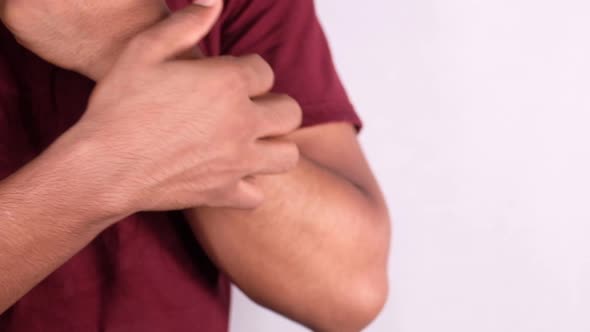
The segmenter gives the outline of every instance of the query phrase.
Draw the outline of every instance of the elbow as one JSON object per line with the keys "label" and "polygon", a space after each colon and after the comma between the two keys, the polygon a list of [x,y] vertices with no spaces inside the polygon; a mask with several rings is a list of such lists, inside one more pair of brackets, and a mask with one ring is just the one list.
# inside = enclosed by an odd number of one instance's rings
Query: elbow
{"label": "elbow", "polygon": [[357,258],[357,263],[348,268],[348,275],[355,275],[351,278],[347,278],[343,283],[334,282],[336,286],[333,290],[339,300],[333,308],[338,308],[338,313],[333,315],[331,320],[327,320],[330,326],[315,330],[326,332],[356,332],[361,331],[377,318],[383,309],[388,299],[389,287],[387,267],[390,233],[390,223],[388,218],[384,217],[373,230],[370,237],[371,241],[364,242],[371,245],[362,246],[364,254]]}
{"label": "elbow", "polygon": [[355,290],[356,294],[350,300],[350,318],[346,325],[337,330],[342,331],[359,332],[365,328],[378,317],[385,305],[388,297],[388,285],[386,273],[384,273],[376,278],[368,278],[358,285]]}
{"label": "elbow", "polygon": [[350,277],[332,284],[337,285],[333,290],[337,295],[339,305],[334,306],[339,312],[331,317],[337,319],[327,320],[329,326],[315,330],[325,332],[358,332],[363,330],[378,317],[387,302],[389,291],[388,272],[387,263],[389,255],[391,224],[386,208],[373,210],[373,218],[367,218],[373,222],[363,222],[364,225],[372,225],[372,227],[364,226],[363,231],[364,235],[362,239],[351,244],[349,253],[357,253],[352,265],[348,266],[345,270]]}
{"label": "elbow", "polygon": [[388,265],[391,231],[391,222],[386,209],[382,203],[378,208],[372,207],[359,222],[349,224],[361,227],[350,227],[348,235],[339,236],[340,239],[345,238],[344,245],[340,246],[336,253],[322,269],[321,279],[324,279],[322,295],[318,297],[312,315],[308,316],[309,319],[300,321],[314,331],[319,332],[358,332],[363,330],[377,318],[383,309],[387,301],[389,292],[388,272]]}
{"label": "elbow", "polygon": [[354,285],[350,283],[346,294],[339,296],[341,304],[333,307],[338,309],[320,323],[313,327],[313,331],[324,332],[358,332],[364,329],[377,318],[385,305],[388,297],[388,285],[386,273],[380,273],[380,275],[358,281]]}

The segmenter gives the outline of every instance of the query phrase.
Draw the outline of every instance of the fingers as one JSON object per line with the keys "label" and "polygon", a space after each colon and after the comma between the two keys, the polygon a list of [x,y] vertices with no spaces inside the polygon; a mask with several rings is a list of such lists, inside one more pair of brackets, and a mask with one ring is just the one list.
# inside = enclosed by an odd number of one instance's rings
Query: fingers
{"label": "fingers", "polygon": [[245,84],[249,96],[254,97],[262,95],[270,91],[274,84],[274,80],[275,78],[274,73],[270,65],[260,56],[256,54],[252,54],[239,57],[227,57],[226,59],[234,63],[238,78]]}
{"label": "fingers", "polygon": [[266,175],[282,174],[292,170],[296,167],[299,161],[299,150],[295,144],[286,140],[276,139],[267,139],[256,142],[253,149],[248,153],[250,159],[241,180],[236,184],[226,188],[221,188],[210,206],[217,207],[228,207],[246,209],[252,209],[257,207],[262,204],[265,199],[264,194],[259,186],[253,180],[255,176]]}
{"label": "fingers", "polygon": [[222,6],[222,0],[210,0],[208,6],[194,4],[188,6],[184,9],[174,13],[168,18],[164,20],[140,34],[130,42],[128,51],[131,55],[128,60],[133,62],[148,63],[155,63],[170,59],[187,52],[196,46],[209,32],[217,20],[221,12]]}
{"label": "fingers", "polygon": [[287,135],[300,127],[302,119],[302,110],[298,103],[292,98],[286,95],[276,94],[268,94],[254,99],[255,106],[258,111],[259,118],[258,125],[259,126],[258,137],[263,138]]}

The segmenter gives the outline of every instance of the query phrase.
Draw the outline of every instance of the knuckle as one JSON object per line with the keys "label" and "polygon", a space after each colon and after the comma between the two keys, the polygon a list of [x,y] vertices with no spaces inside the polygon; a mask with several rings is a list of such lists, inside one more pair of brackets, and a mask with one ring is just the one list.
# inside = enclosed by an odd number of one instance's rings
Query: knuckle
{"label": "knuckle", "polygon": [[272,67],[261,55],[257,54],[252,54],[247,56],[251,58],[251,60],[256,64],[255,66],[259,72],[255,73],[260,76],[261,76],[266,84],[265,88],[270,91],[275,82],[276,76],[275,78],[275,73]]}
{"label": "knuckle", "polygon": [[251,66],[243,65],[243,63],[240,63],[236,62],[235,65],[235,69],[238,76],[241,81],[242,82],[246,84],[251,84],[257,76],[256,72]]}
{"label": "knuckle", "polygon": [[274,86],[276,78],[275,73],[271,66],[265,61],[264,60],[266,70],[265,70],[267,78],[267,89],[270,90]]}
{"label": "knuckle", "polygon": [[246,75],[243,71],[237,64],[232,62],[228,62],[221,68],[221,72],[220,74],[223,79],[223,83],[226,87],[232,89],[230,90],[245,91],[247,88],[247,84],[248,84]]}
{"label": "knuckle", "polygon": [[250,54],[245,57],[248,57],[254,62],[262,69],[264,74],[274,77],[274,71],[271,65],[259,54]]}
{"label": "knuckle", "polygon": [[287,108],[292,112],[296,114],[300,114],[302,111],[301,107],[297,100],[290,96],[289,95],[283,94],[284,95],[280,95],[280,97],[282,101],[286,108]]}
{"label": "knuckle", "polygon": [[291,129],[296,129],[301,125],[302,119],[302,109],[299,103],[292,97],[286,94],[282,94],[277,96],[279,103],[283,110],[282,114],[285,118],[279,119],[287,123]]}
{"label": "knuckle", "polygon": [[299,128],[302,124],[303,120],[303,111],[299,103],[295,103],[295,105],[293,115],[293,121],[294,129],[295,129]]}

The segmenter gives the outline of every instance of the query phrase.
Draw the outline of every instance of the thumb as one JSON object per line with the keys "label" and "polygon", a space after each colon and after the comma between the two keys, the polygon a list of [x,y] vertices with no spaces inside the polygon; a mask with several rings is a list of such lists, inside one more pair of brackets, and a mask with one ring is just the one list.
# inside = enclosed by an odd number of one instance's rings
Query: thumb
{"label": "thumb", "polygon": [[[195,47],[199,41],[207,35],[216,22],[221,12],[223,4],[223,0],[195,0],[194,3],[179,11],[174,13],[166,19],[153,26],[136,37],[139,49],[141,59],[150,63],[162,61],[173,58],[186,52]],[[134,61],[138,61],[137,57]]]}

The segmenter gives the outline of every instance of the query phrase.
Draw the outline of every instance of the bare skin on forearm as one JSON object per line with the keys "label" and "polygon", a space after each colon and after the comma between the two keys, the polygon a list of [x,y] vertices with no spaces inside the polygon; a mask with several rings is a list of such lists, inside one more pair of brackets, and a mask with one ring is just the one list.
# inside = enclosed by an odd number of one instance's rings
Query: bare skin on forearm
{"label": "bare skin on forearm", "polygon": [[[242,290],[256,301],[301,322],[317,331],[358,331],[371,321],[380,310],[387,293],[385,269],[389,236],[389,227],[385,210],[379,197],[374,197],[362,191],[354,184],[334,171],[317,164],[307,157],[302,157],[297,168],[286,174],[257,178],[256,184],[262,187],[269,198],[261,207],[251,211],[213,208],[197,208],[188,213],[192,224],[203,245],[213,257],[229,274]],[[344,124],[336,124],[324,130],[334,133],[353,129]]]}
{"label": "bare skin on forearm", "polygon": [[4,311],[43,279],[85,246],[109,224],[119,217],[110,215],[100,207],[101,202],[94,199],[101,191],[100,182],[84,183],[88,180],[84,170],[94,157],[88,154],[84,147],[65,137],[61,139],[64,149],[51,149],[19,171],[0,183],[0,270],[0,314]]}

